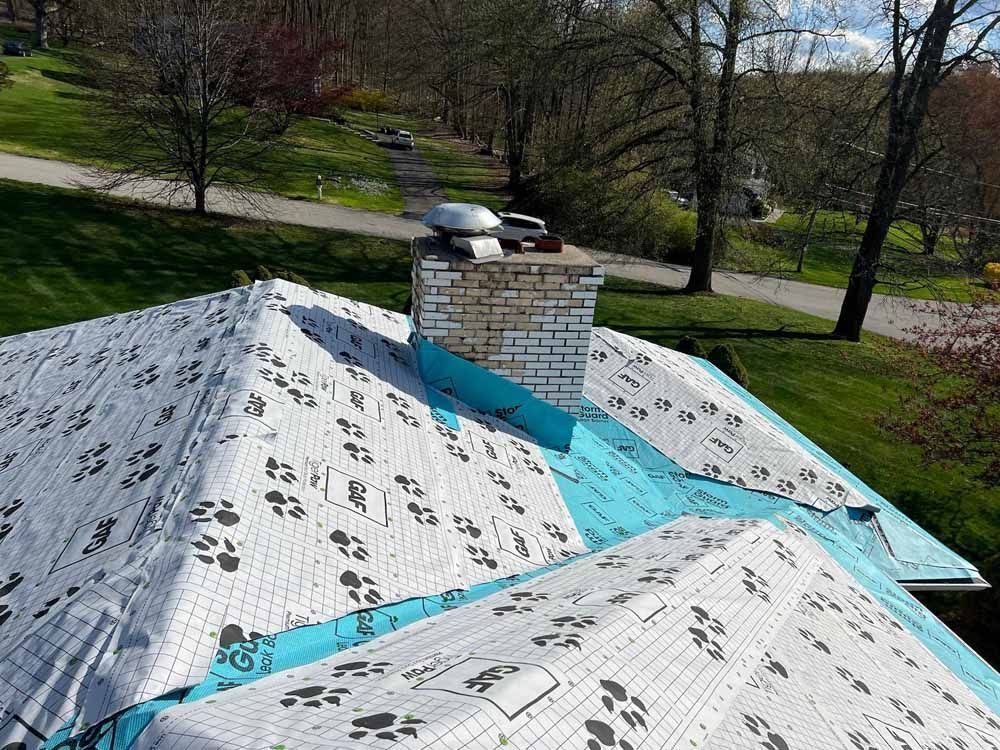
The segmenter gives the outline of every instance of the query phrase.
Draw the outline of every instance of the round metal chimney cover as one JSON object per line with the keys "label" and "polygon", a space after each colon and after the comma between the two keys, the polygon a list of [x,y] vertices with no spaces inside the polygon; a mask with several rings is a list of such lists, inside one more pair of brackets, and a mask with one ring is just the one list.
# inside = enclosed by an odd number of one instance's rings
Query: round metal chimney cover
{"label": "round metal chimney cover", "polygon": [[434,207],[423,216],[422,223],[430,228],[456,232],[480,232],[495,228],[501,224],[501,218],[485,207],[477,204],[459,203],[443,203]]}

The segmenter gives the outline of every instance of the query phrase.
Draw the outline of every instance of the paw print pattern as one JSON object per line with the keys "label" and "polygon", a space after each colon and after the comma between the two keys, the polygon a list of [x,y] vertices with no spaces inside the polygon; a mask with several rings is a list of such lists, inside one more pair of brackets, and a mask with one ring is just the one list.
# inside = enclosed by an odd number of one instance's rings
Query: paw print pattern
{"label": "paw print pattern", "polygon": [[839,676],[847,682],[851,688],[860,693],[867,695],[871,695],[871,691],[865,683],[858,679],[848,670],[844,667],[838,665],[835,670]]}
{"label": "paw print pattern", "polygon": [[612,553],[605,555],[595,563],[595,566],[602,569],[622,569],[629,566],[630,557]]}
{"label": "paw print pattern", "polygon": [[787,669],[768,652],[765,652],[765,655],[762,664],[765,669],[773,674],[781,677],[787,679],[789,675]]}
{"label": "paw print pattern", "polygon": [[878,748],[861,732],[857,730],[852,730],[847,732],[847,736],[855,750],[878,750]]}
{"label": "paw print pattern", "polygon": [[133,390],[139,390],[154,383],[159,379],[160,375],[158,371],[160,367],[156,364],[152,364],[138,371],[131,376],[129,384]]}
{"label": "paw print pattern", "polygon": [[352,437],[363,441],[367,436],[359,424],[355,423],[344,418],[339,418],[335,421],[342,433],[349,437]]}
{"label": "paw print pattern", "polygon": [[326,706],[340,706],[343,698],[351,694],[346,688],[333,688],[329,689],[323,686],[312,685],[287,692],[284,698],[280,700],[280,705],[289,708],[300,704],[312,708],[322,708]]}
{"label": "paw print pattern", "polygon": [[764,719],[758,715],[751,716],[747,714],[743,714],[744,724],[752,733],[761,739],[760,745],[768,750],[789,750],[788,744],[780,735],[773,731],[769,723]]}
{"label": "paw print pattern", "polygon": [[384,712],[361,717],[352,721],[352,726],[356,727],[355,731],[350,732],[348,736],[352,739],[359,740],[371,735],[375,738],[396,742],[408,737],[417,739],[418,733],[418,727],[426,722],[406,714],[401,720],[396,714]]}
{"label": "paw print pattern", "polygon": [[379,592],[377,581],[367,576],[360,576],[352,570],[344,570],[339,579],[341,584],[348,588],[348,597],[357,604],[361,605],[363,601],[371,605],[377,605],[383,601],[383,595]]}
{"label": "paw print pattern", "polygon": [[64,595],[56,597],[45,602],[40,610],[38,610],[32,614],[33,619],[38,619],[44,616],[65,597],[65,598],[69,598],[79,591],[79,587],[73,586],[68,589]]}
{"label": "paw print pattern", "polygon": [[751,465],[751,474],[754,479],[761,480],[766,480],[770,478],[771,474],[770,470],[766,467],[758,465]]}
{"label": "paw print pattern", "polygon": [[223,538],[222,543],[222,548],[219,548],[219,539],[203,533],[201,539],[190,543],[202,554],[195,554],[196,559],[209,566],[216,565],[224,572],[233,573],[238,569],[240,558],[236,556],[237,548],[229,539]]}
{"label": "paw print pattern", "polygon": [[608,358],[608,354],[604,351],[600,350],[591,350],[589,353],[589,360],[596,362],[601,363],[605,362]]}
{"label": "paw print pattern", "polygon": [[456,432],[444,426],[439,423],[435,423],[435,429],[439,435],[447,440],[454,442],[458,441],[459,438]]}
{"label": "paw print pattern", "polygon": [[353,442],[347,442],[342,445],[344,450],[348,452],[348,456],[354,461],[368,465],[373,465],[375,462],[375,458],[369,449],[364,446],[361,446]]}
{"label": "paw print pattern", "polygon": [[531,637],[531,642],[535,645],[541,647],[545,647],[550,645],[565,648],[574,648],[581,650],[584,639],[582,634],[570,632],[555,633],[546,633]]}
{"label": "paw print pattern", "polygon": [[453,515],[452,518],[454,524],[459,533],[466,535],[473,539],[477,539],[482,536],[482,532],[475,524],[473,520],[467,517],[457,515]]}
{"label": "paw print pattern", "polygon": [[888,697],[887,700],[903,717],[907,721],[914,725],[924,726],[924,722],[920,716],[906,705],[902,700],[894,697]]}
{"label": "paw print pattern", "polygon": [[280,518],[287,516],[295,520],[302,520],[308,515],[300,500],[291,495],[285,495],[281,492],[277,490],[271,490],[265,494],[265,501],[270,505],[272,512]]}
{"label": "paw print pattern", "polygon": [[744,420],[739,415],[732,413],[727,413],[725,416],[725,420],[726,424],[732,427],[737,428],[742,427]]}
{"label": "paw print pattern", "polygon": [[616,410],[620,411],[624,409],[626,405],[626,403],[624,399],[618,396],[610,396],[607,400],[607,406]]}
{"label": "paw print pattern", "polygon": [[491,610],[494,616],[500,617],[512,614],[525,614],[533,612],[534,608],[530,606],[519,604],[511,604],[493,607]]}
{"label": "paw print pattern", "polygon": [[704,414],[711,416],[715,416],[719,411],[719,407],[715,403],[708,401],[703,401],[699,406],[700,411]]}
{"label": "paw print pattern", "polygon": [[759,598],[766,603],[770,603],[768,591],[769,586],[768,581],[747,566],[741,566],[744,572],[744,576],[742,582],[745,588],[748,593]]}
{"label": "paw print pattern", "polygon": [[516,499],[507,494],[501,493],[497,497],[506,508],[520,515],[524,515],[526,511],[525,507],[519,503]]}
{"label": "paw print pattern", "polygon": [[491,570],[498,569],[498,562],[492,558],[487,550],[474,545],[466,544],[465,547],[470,559],[474,564],[485,567]]}
{"label": "paw print pattern", "polygon": [[726,635],[725,627],[718,619],[713,617],[703,608],[696,606],[690,606],[695,616],[695,624],[688,629],[696,646],[717,661],[725,661],[723,646],[718,642],[718,638]]}
{"label": "paw print pattern", "polygon": [[346,557],[355,559],[362,562],[366,562],[370,559],[370,554],[364,542],[358,537],[339,529],[332,532],[329,536],[330,541],[335,544],[342,555]]}
{"label": "paw print pattern", "polygon": [[69,415],[67,423],[61,434],[65,437],[84,429],[92,423],[93,412],[95,411],[96,405],[91,403],[79,408],[75,410]]}
{"label": "paw print pattern", "polygon": [[795,484],[790,479],[784,478],[777,481],[776,487],[779,493],[790,494],[796,492],[797,488]]}
{"label": "paw print pattern", "polygon": [[722,475],[722,469],[717,465],[709,463],[705,463],[702,467],[702,474],[717,479]]}
{"label": "paw print pattern", "polygon": [[42,431],[52,425],[56,418],[57,413],[62,409],[61,405],[56,405],[36,413],[32,419],[32,423],[27,433],[32,433]]}
{"label": "paw print pattern", "polygon": [[545,474],[545,471],[541,465],[531,458],[521,458],[521,464],[528,470],[541,476]]}
{"label": "paw print pattern", "polygon": [[680,570],[673,568],[662,568],[654,567],[646,570],[644,575],[636,579],[641,583],[653,583],[674,586],[676,582],[674,577]]}
{"label": "paw print pattern", "polygon": [[434,526],[438,526],[440,522],[435,510],[431,507],[421,505],[414,500],[407,504],[407,509],[413,516],[415,521],[421,525]]}
{"label": "paw print pattern", "polygon": [[794,551],[777,539],[772,540],[775,545],[775,556],[788,564],[791,568],[797,568],[797,557]]}
{"label": "paw print pattern", "polygon": [[356,382],[367,384],[371,384],[372,380],[370,376],[366,371],[357,369],[349,366],[345,368],[345,372]]}
{"label": "paw print pattern", "polygon": [[668,398],[664,397],[659,397],[655,399],[653,406],[658,410],[664,412],[669,411],[673,406],[672,402]]}
{"label": "paw print pattern", "polygon": [[568,536],[560,527],[553,523],[548,521],[542,521],[541,524],[549,536],[553,539],[563,543],[568,542],[569,538]]}
{"label": "paw print pattern", "polygon": [[297,477],[292,466],[289,464],[277,461],[274,457],[268,457],[265,463],[265,474],[273,480],[279,480],[291,484],[297,482]]}
{"label": "paw print pattern", "polygon": [[846,495],[848,489],[838,482],[832,481],[828,481],[825,485],[825,491],[837,499],[843,499]]}
{"label": "paw print pattern", "polygon": [[540,602],[549,600],[549,595],[545,593],[529,591],[518,591],[510,594],[510,600],[517,602]]}
{"label": "paw print pattern", "polygon": [[920,670],[919,664],[914,659],[897,647],[891,646],[892,650],[895,655],[909,667]]}
{"label": "paw print pattern", "polygon": [[680,422],[689,425],[694,423],[697,419],[696,415],[692,412],[688,410],[681,410],[677,412],[677,417]]}
{"label": "paw print pattern", "polygon": [[401,490],[412,497],[419,498],[425,497],[425,493],[419,481],[414,478],[399,474],[393,480],[399,485]]}
{"label": "paw print pattern", "polygon": [[[16,572],[9,575],[7,579],[0,584],[0,599],[4,598],[14,591],[24,580],[23,576],[18,572]],[[6,604],[0,602],[0,628],[12,616],[13,610]]]}
{"label": "paw print pattern", "polygon": [[221,525],[225,527],[235,526],[240,520],[239,514],[235,512],[233,503],[227,500],[221,500],[218,504],[212,501],[203,501],[190,511],[193,522],[209,522],[214,519]]}
{"label": "paw print pattern", "polygon": [[928,680],[927,684],[933,691],[937,693],[946,701],[954,705],[959,705],[957,698],[949,692],[936,683]]}
{"label": "paw print pattern", "polygon": [[812,632],[804,628],[799,628],[798,632],[811,646],[819,651],[829,655],[831,654],[831,650],[824,642],[819,640]]}
{"label": "paw print pattern", "polygon": [[270,346],[264,343],[260,343],[245,346],[242,353],[254,356],[260,361],[272,367],[279,368],[284,368],[286,365]]}
{"label": "paw print pattern", "polygon": [[194,360],[175,369],[174,374],[176,379],[172,387],[175,389],[179,389],[189,385],[192,385],[202,378],[203,373],[200,370],[203,364],[202,360]]}
{"label": "paw print pattern", "polygon": [[125,460],[126,465],[135,467],[119,483],[122,488],[128,488],[133,487],[151,477],[160,469],[159,465],[147,460],[154,456],[161,448],[161,444],[151,443],[144,447],[134,450]]}
{"label": "paw print pattern", "polygon": [[[346,351],[341,351],[337,354],[343,362],[354,368],[363,368],[363,363],[358,357],[351,353]],[[303,333],[307,335],[307,337],[315,336],[317,335],[310,331],[303,330]],[[321,343],[321,339],[317,338],[317,343]]]}
{"label": "paw print pattern", "polygon": [[471,458],[462,446],[449,442],[445,446],[448,453],[453,456],[459,459],[464,463],[469,462]]}
{"label": "paw print pattern", "polygon": [[605,693],[601,698],[602,704],[609,713],[617,713],[632,730],[638,727],[647,728],[645,717],[649,713],[643,701],[636,696],[629,696],[624,686],[614,681],[602,679],[598,682]]}
{"label": "paw print pattern", "polygon": [[381,675],[385,674],[385,668],[392,666],[390,662],[378,662],[354,661],[335,666],[331,676],[338,679],[348,675],[357,678],[362,678],[374,675]]}
{"label": "paw print pattern", "polygon": [[798,476],[800,481],[814,485],[818,482],[818,476],[812,468],[804,467],[800,468]]}
{"label": "paw print pattern", "polygon": [[421,424],[417,418],[401,409],[395,412],[400,419],[402,423],[408,427],[415,428],[420,428]]}
{"label": "paw print pattern", "polygon": [[107,459],[103,457],[111,447],[111,444],[107,442],[102,442],[91,448],[85,451],[77,457],[77,461],[80,465],[76,472],[71,476],[71,481],[75,483],[79,482],[88,477],[97,474],[106,467],[108,463]]}
{"label": "paw print pattern", "polygon": [[503,474],[497,471],[492,470],[488,470],[487,475],[490,479],[492,483],[503,488],[505,490],[510,490],[512,486],[511,484]]}
{"label": "paw print pattern", "polygon": [[629,409],[629,415],[638,421],[644,421],[649,417],[649,413],[646,409],[641,407],[634,406]]}

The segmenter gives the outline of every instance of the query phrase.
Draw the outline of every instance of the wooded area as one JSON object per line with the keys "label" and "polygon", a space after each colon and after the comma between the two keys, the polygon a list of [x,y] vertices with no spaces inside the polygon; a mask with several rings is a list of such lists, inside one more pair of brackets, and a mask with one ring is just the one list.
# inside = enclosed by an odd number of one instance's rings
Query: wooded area
{"label": "wooded area", "polygon": [[[776,5],[764,0],[636,0],[629,2],[562,0],[283,0],[275,3],[229,2],[225,22],[252,33],[265,58],[310,61],[317,101],[433,116],[504,163],[517,204],[540,211],[583,242],[611,244],[619,251],[661,258],[680,253],[691,268],[688,291],[710,291],[714,263],[726,249],[726,226],[748,201],[765,214],[774,199],[808,217],[801,235],[798,266],[805,262],[816,216],[823,210],[846,211],[861,228],[836,335],[857,341],[875,284],[908,284],[895,258],[884,251],[890,232],[899,221],[919,235],[919,252],[947,254],[947,261],[974,277],[1000,256],[1000,148],[994,125],[1000,112],[997,30],[1000,18],[997,0]],[[169,3],[92,0],[5,0],[10,16],[34,19],[41,47],[50,34],[130,53],[134,62],[159,64],[134,44],[138,29],[154,16],[179,18],[211,4],[210,0],[175,0]],[[693,214],[689,238],[663,217],[678,196],[687,196]]]}

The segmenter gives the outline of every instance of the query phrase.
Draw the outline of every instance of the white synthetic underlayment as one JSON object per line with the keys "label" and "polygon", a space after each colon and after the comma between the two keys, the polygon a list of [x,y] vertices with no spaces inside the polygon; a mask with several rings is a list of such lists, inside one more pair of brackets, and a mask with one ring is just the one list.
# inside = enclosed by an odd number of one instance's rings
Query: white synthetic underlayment
{"label": "white synthetic underlayment", "polygon": [[383,603],[447,591],[529,570],[586,551],[537,446],[505,424],[457,407],[460,431],[436,422],[414,364],[405,317],[284,282],[271,283],[0,341],[0,635],[6,647],[0,663],[0,711],[14,712],[46,737],[75,715],[77,728],[205,677],[224,627],[244,633],[273,633]]}
{"label": "white synthetic underlayment", "polygon": [[782,531],[767,521],[685,518],[522,584],[380,638],[368,646],[212,696],[210,700],[171,707],[143,732],[136,745],[141,750],[229,750],[280,747],[292,750],[401,746],[492,750],[496,748],[644,748],[908,750],[964,750],[995,747],[1000,725],[981,701],[879,605],[807,535],[792,526]]}
{"label": "white synthetic underlayment", "polygon": [[750,406],[716,380],[688,356],[606,328],[593,329],[584,395],[613,417],[666,454],[688,471],[750,489],[769,492],[827,511],[841,506],[871,508],[869,502]]}

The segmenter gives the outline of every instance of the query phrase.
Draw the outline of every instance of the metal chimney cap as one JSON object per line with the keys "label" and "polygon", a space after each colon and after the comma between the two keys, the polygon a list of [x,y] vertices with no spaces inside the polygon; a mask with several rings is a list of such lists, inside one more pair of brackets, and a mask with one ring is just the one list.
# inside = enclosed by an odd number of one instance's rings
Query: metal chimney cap
{"label": "metal chimney cap", "polygon": [[498,226],[502,223],[500,218],[486,207],[477,204],[459,203],[443,203],[434,207],[422,217],[422,223],[432,229],[455,233],[462,232],[480,233]]}

